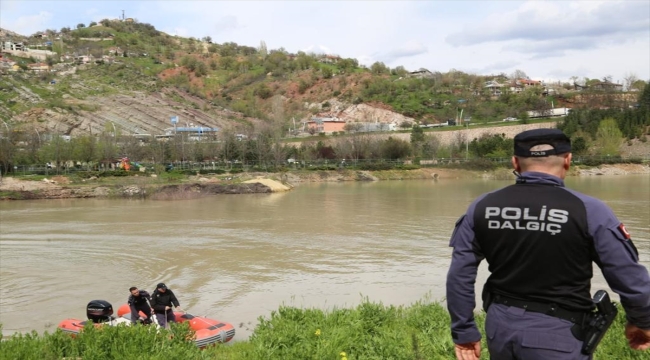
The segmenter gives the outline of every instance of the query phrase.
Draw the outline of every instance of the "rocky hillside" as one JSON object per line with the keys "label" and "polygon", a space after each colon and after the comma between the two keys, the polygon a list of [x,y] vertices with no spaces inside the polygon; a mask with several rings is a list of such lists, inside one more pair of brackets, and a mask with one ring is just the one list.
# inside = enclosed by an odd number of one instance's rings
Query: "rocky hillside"
{"label": "rocky hillside", "polygon": [[[356,60],[323,54],[288,53],[282,49],[269,51],[263,41],[258,48],[231,43],[215,44],[208,37],[201,39],[176,37],[158,31],[150,24],[103,20],[77,29],[50,30],[30,36],[21,36],[5,29],[0,32],[0,41],[22,41],[28,46],[44,45],[57,55],[44,57],[39,53],[5,53],[0,69],[0,119],[10,126],[25,132],[55,133],[73,136],[103,132],[161,135],[171,126],[170,117],[179,116],[178,126],[216,127],[241,132],[253,132],[264,124],[298,132],[303,129],[302,122],[314,116],[336,117],[347,122],[391,123],[397,126],[417,122],[427,124],[441,123],[462,116],[471,116],[474,124],[498,121],[506,117],[526,117],[526,110],[544,109],[554,104],[570,104],[576,107],[589,105],[589,94],[570,94],[566,83],[554,85],[554,96],[547,91],[552,84],[497,98],[484,89],[485,81],[513,82],[504,75],[473,75],[453,70],[443,74],[422,69],[415,74],[401,67],[391,69],[380,62],[366,68]],[[605,97],[595,93],[599,106],[627,106],[634,101],[635,95]]]}

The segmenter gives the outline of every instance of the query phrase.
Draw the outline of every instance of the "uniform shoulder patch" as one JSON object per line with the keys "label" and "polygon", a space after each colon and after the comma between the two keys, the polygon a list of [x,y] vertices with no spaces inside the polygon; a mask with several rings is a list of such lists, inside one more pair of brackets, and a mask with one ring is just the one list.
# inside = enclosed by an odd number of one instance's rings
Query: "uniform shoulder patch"
{"label": "uniform shoulder patch", "polygon": [[631,235],[630,234],[626,229],[623,223],[620,223],[617,228],[618,230],[625,239],[627,240],[631,239]]}

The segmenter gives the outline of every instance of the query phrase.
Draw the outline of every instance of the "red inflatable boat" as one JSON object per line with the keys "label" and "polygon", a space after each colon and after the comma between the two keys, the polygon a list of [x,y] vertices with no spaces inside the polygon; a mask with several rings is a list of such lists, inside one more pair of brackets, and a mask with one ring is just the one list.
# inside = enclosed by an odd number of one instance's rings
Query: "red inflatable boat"
{"label": "red inflatable boat", "polygon": [[71,319],[63,320],[58,326],[59,329],[74,336],[78,334],[85,326],[93,325],[96,327],[107,325],[114,326],[123,323],[128,324],[131,322],[127,319],[113,317],[113,309],[111,304],[103,300],[93,300],[87,304],[87,320]]}
{"label": "red inflatable boat", "polygon": [[[195,316],[186,313],[174,312],[177,322],[182,323],[188,322],[190,327],[195,333],[195,343],[199,348],[203,348],[209,345],[217,343],[224,343],[229,341],[235,336],[235,329],[232,324],[223,322],[216,320],[203,317]],[[130,308],[128,304],[123,304],[118,310],[118,317],[130,320]],[[145,316],[141,312],[140,316]]]}

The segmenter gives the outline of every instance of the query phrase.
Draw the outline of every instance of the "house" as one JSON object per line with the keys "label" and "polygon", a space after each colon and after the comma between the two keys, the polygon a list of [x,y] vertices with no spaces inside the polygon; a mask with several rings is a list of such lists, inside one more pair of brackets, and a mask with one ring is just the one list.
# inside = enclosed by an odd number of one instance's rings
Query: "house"
{"label": "house", "polygon": [[94,59],[95,58],[91,55],[81,55],[83,56],[79,56],[75,57],[75,62],[78,64],[86,64],[91,63]]}
{"label": "house", "polygon": [[543,86],[542,82],[541,81],[526,79],[518,79],[516,82],[525,88],[535,86]]}
{"label": "house", "polygon": [[398,126],[394,123],[382,123],[376,122],[372,123],[366,122],[360,122],[362,123],[357,123],[360,125],[358,131],[361,132],[367,132],[390,131],[396,131]]}
{"label": "house", "polygon": [[50,71],[50,67],[48,64],[44,63],[40,62],[42,63],[38,63],[28,64],[27,66],[29,70],[36,72],[46,72]]}
{"label": "house", "polygon": [[2,43],[2,50],[5,51],[25,51],[25,45],[21,42],[6,41]]}
{"label": "house", "polygon": [[533,87],[543,87],[544,85],[542,81],[533,80],[527,79],[518,79],[511,83],[511,84],[509,88],[510,92],[513,93],[520,93],[524,91],[525,89]]}
{"label": "house", "polygon": [[624,85],[620,84],[612,83],[612,82],[605,80],[605,81],[594,83],[589,86],[589,89],[601,91],[622,91]]}
{"label": "house", "polygon": [[424,68],[420,68],[420,69],[415,71],[409,72],[408,77],[423,78],[433,78],[434,74],[430,71],[429,70]]}
{"label": "house", "polygon": [[503,93],[501,89],[505,86],[493,80],[490,81],[487,81],[484,85],[484,89],[488,91],[488,93],[492,96],[499,96]]}
{"label": "house", "polygon": [[307,127],[311,129],[315,129],[316,132],[321,133],[330,134],[334,132],[344,131],[344,129],[346,122],[337,118],[323,118],[313,117],[308,121],[306,123]]}
{"label": "house", "polygon": [[319,62],[326,63],[335,64],[341,59],[339,56],[335,55],[324,55],[320,57]]}

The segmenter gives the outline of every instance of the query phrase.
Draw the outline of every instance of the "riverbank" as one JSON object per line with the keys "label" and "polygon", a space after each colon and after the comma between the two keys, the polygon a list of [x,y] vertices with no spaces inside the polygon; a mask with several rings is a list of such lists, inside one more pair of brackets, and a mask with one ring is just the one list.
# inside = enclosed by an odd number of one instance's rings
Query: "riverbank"
{"label": "riverbank", "polygon": [[[232,175],[194,175],[177,178],[165,178],[155,175],[138,174],[134,176],[81,179],[70,176],[55,176],[47,178],[3,177],[0,182],[0,200],[64,199],[69,198],[147,198],[155,200],[176,200],[223,194],[241,194],[268,193],[286,191],[303,183],[324,182],[405,180],[422,179],[436,180],[474,178],[507,180],[513,177],[511,168],[481,171],[439,167],[407,170],[396,169],[392,170],[368,171],[342,169],[334,171],[317,171],[303,170],[278,173],[243,173]],[[582,176],[650,174],[650,164],[610,164],[597,167],[573,166],[568,176]]]}

